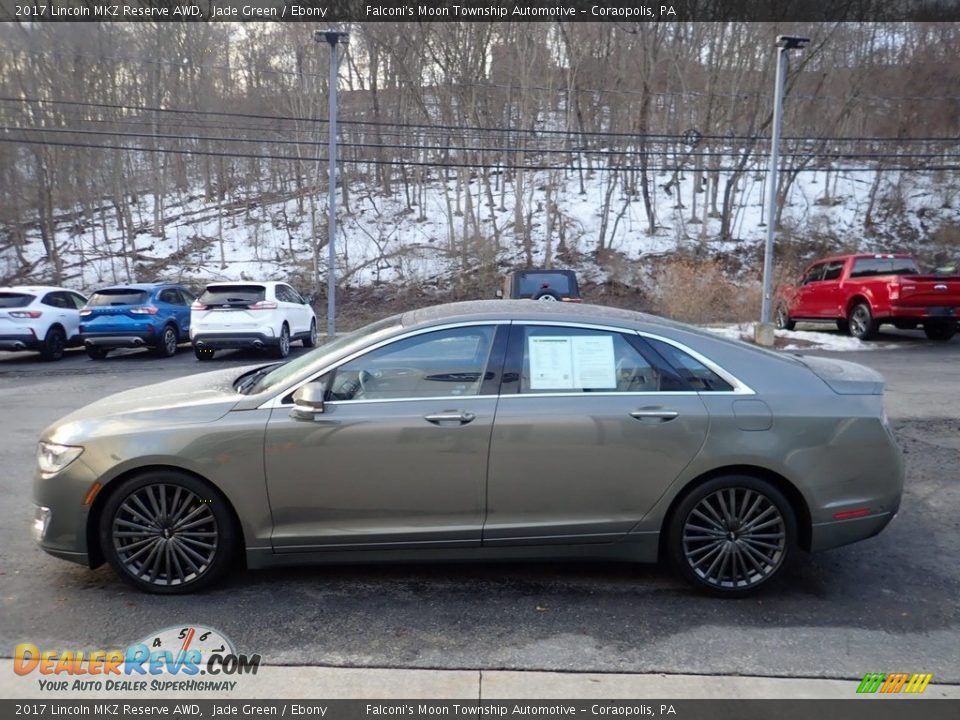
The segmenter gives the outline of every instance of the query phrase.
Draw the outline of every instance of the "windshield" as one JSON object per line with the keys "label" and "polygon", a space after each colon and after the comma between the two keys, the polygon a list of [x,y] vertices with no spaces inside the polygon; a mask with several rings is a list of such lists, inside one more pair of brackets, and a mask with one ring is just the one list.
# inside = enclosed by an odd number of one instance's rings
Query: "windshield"
{"label": "windshield", "polygon": [[570,279],[565,273],[558,273],[536,272],[538,273],[521,274],[519,278],[519,294],[522,296],[535,295],[540,289],[548,288],[553,290],[560,294],[569,294],[572,292]]}
{"label": "windshield", "polygon": [[247,394],[263,393],[282,386],[312,365],[322,363],[324,358],[335,356],[350,346],[371,341],[375,336],[385,333],[401,325],[400,316],[396,315],[370,324],[346,335],[341,336],[293,360],[278,366],[273,370],[266,373],[255,382],[245,389]]}
{"label": "windshield", "polygon": [[138,305],[144,303],[147,299],[148,293],[144,291],[133,289],[109,289],[95,292],[86,303],[91,306],[132,305]]}
{"label": "windshield", "polygon": [[855,262],[850,274],[850,278],[886,275],[903,275],[918,274],[919,270],[914,260],[909,258],[858,258]]}
{"label": "windshield", "polygon": [[11,308],[26,307],[33,301],[34,297],[33,295],[8,292],[0,293],[0,308]]}

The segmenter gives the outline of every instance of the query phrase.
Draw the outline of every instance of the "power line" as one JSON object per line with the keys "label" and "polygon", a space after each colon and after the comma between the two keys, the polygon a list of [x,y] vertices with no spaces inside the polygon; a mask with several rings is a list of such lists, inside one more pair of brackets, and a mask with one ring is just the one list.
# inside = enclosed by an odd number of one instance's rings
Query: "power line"
{"label": "power line", "polygon": [[[61,147],[152,153],[207,156],[245,159],[320,162],[326,162],[328,158],[320,156],[300,157],[287,155],[253,154],[206,150],[194,150],[51,141],[36,139],[0,138],[0,143],[43,145]],[[580,166],[560,165],[544,165],[474,162],[444,162],[403,160],[404,165],[420,166],[441,169],[450,168],[532,171],[564,170],[572,172],[582,170]],[[618,165],[613,165],[596,169],[600,172],[628,172],[677,169],[687,172],[716,172],[730,173],[746,171],[746,167],[682,167],[662,166],[658,168]],[[960,165],[926,165],[921,167],[901,166],[891,166],[871,168],[855,167],[830,167],[830,172],[920,172],[960,170]],[[396,160],[388,160],[345,156],[339,160],[349,164],[390,165],[397,164]],[[826,168],[814,167],[791,168],[792,172],[822,172]],[[768,172],[760,166],[748,169],[753,174]]]}

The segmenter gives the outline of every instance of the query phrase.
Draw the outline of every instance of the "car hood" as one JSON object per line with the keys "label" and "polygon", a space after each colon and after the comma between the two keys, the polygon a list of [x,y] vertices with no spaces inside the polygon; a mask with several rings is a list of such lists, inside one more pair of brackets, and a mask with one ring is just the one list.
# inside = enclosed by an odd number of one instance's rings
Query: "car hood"
{"label": "car hood", "polygon": [[882,395],[884,388],[884,379],[881,374],[872,369],[856,363],[828,358],[803,355],[795,356],[831,388],[836,394],[849,395]]}
{"label": "car hood", "polygon": [[103,432],[116,432],[119,424],[128,429],[136,429],[161,422],[165,425],[206,423],[219,420],[243,398],[233,387],[235,379],[252,368],[234,368],[210,372],[139,387],[112,395],[87,405],[60,419],[43,433],[42,439],[67,444],[80,438]]}

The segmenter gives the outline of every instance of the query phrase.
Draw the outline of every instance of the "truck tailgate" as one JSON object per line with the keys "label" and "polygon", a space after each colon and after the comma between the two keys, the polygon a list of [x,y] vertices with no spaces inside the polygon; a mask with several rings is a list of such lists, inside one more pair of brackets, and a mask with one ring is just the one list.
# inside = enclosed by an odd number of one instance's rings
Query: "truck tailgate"
{"label": "truck tailgate", "polygon": [[960,276],[902,276],[900,280],[900,296],[898,300],[894,300],[893,304],[903,307],[960,307]]}

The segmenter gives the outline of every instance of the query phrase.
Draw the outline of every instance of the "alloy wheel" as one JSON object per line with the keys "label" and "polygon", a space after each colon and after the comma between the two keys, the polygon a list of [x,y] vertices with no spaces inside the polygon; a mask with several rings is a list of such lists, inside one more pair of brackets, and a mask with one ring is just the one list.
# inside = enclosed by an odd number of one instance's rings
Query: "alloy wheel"
{"label": "alloy wheel", "polygon": [[166,483],[153,483],[137,489],[122,501],[114,514],[111,526],[111,539],[119,561],[130,576],[142,582],[159,586],[185,585],[199,578],[208,570],[217,555],[220,538],[220,531],[209,501],[202,500],[198,495],[181,485]]}
{"label": "alloy wheel", "polygon": [[682,550],[691,571],[706,585],[719,589],[745,589],[758,585],[775,572],[783,562],[787,546],[786,522],[780,510],[772,500],[757,490],[741,487],[728,487],[716,491],[702,498],[688,514],[682,530]]}

